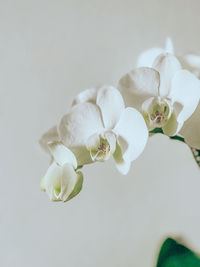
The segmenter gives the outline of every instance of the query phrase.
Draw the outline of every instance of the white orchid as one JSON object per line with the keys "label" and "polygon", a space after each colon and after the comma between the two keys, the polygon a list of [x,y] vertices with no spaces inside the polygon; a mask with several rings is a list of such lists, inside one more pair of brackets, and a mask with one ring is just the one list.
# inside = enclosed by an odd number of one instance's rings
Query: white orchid
{"label": "white orchid", "polygon": [[134,108],[125,108],[123,99],[118,90],[113,87],[103,87],[98,90],[94,89],[89,89],[78,95],[70,112],[62,118],[59,128],[59,134],[62,141],[65,145],[71,149],[76,156],[79,166],[97,161],[104,161],[108,159],[113,155],[117,168],[121,173],[126,174],[130,167],[130,163],[140,155],[144,149],[148,138],[148,131],[144,120],[141,114]]}
{"label": "white orchid", "polygon": [[46,191],[52,201],[67,201],[78,194],[82,187],[83,180],[83,176],[81,172],[76,170],[77,168],[77,162],[75,157],[73,153],[66,147],[62,143],[58,142],[51,142],[47,144],[53,159],[54,159],[52,163],[49,167],[44,177],[41,182],[41,190]]}
{"label": "white orchid", "polygon": [[119,88],[126,101],[127,104],[136,108],[142,112],[148,126],[149,130],[153,130],[155,128],[161,128],[166,135],[171,136],[176,135],[182,127],[184,122],[193,114],[199,102],[200,96],[200,82],[195,75],[188,71],[181,68],[181,65],[177,58],[173,55],[168,53],[158,55],[153,64],[152,68],[146,67],[141,67],[134,70],[122,77],[119,83]]}
{"label": "white orchid", "polygon": [[[180,132],[178,133],[181,134],[184,138],[186,143],[190,146],[194,148],[200,149],[200,104],[199,102],[198,106],[194,112],[185,122]],[[174,49],[172,41],[170,38],[167,38],[165,48],[160,48],[158,47],[149,49],[141,53],[138,58],[137,62],[137,66],[140,67],[144,66],[148,67],[152,67],[153,63],[157,56],[161,54],[161,53],[165,53],[167,52],[172,54],[174,53]],[[176,55],[184,68],[190,71],[194,74],[195,74],[197,78],[200,78],[200,56],[195,54],[189,53],[191,54],[177,55]],[[191,93],[192,95],[192,90]]]}
{"label": "white orchid", "polygon": [[166,40],[165,46],[164,48],[158,47],[154,47],[146,50],[141,53],[140,54],[137,60],[136,67],[152,67],[156,57],[163,53],[169,53],[175,55],[179,60],[184,69],[186,69],[190,71],[195,74],[199,79],[200,77],[200,55],[198,55],[191,53],[181,55],[177,52],[174,52],[174,46],[172,40],[168,37]]}
{"label": "white orchid", "polygon": [[136,67],[152,67],[156,58],[161,54],[167,53],[172,54],[174,54],[174,47],[171,38],[168,37],[166,40],[164,48],[159,47],[155,47],[142,51],[139,55],[136,62]]}

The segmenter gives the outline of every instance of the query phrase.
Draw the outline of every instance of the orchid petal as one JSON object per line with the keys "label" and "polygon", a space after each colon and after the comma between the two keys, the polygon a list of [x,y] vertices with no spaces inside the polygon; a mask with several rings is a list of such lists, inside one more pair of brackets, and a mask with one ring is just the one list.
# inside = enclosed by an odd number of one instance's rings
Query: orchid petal
{"label": "orchid petal", "polygon": [[62,167],[58,166],[54,161],[49,167],[42,181],[42,188],[43,192],[45,190],[51,200],[54,201],[58,200],[58,196],[60,192],[60,188],[61,186],[60,181],[62,174]]}
{"label": "orchid petal", "polygon": [[183,123],[186,120],[190,117],[195,110],[199,102],[200,96],[200,82],[196,77],[195,75],[186,70],[181,70],[177,72],[172,81],[171,91],[169,95],[173,102],[177,102],[181,104],[183,107],[182,111],[178,114],[177,119],[178,121]]}
{"label": "orchid petal", "polygon": [[44,133],[39,141],[39,142],[41,146],[45,151],[49,153],[48,142],[55,141],[59,141],[59,138],[60,140],[58,133],[57,128],[58,127],[54,126],[53,127],[49,129],[46,133]]}
{"label": "orchid petal", "polygon": [[61,185],[61,189],[60,198],[63,200],[61,201],[66,201],[70,199],[79,193],[82,187],[83,177],[81,172],[76,173],[76,172],[72,166],[72,165],[67,163],[67,164],[64,165],[62,169]]}
{"label": "orchid petal", "polygon": [[69,113],[64,116],[61,121],[59,126],[60,136],[63,143],[75,154],[78,164],[78,165],[82,165],[87,164],[92,162],[89,152],[86,147],[86,143],[89,137],[96,133],[103,131],[103,123],[101,118],[101,114],[99,109],[96,105],[89,103],[82,103],[74,106]]}
{"label": "orchid petal", "polygon": [[99,153],[98,148],[100,145],[100,135],[97,133],[94,134],[88,138],[87,142],[86,143],[86,147],[87,149],[90,153],[90,155],[93,161],[95,161],[98,154]]}
{"label": "orchid petal", "polygon": [[124,98],[127,106],[131,106],[140,109],[143,102],[147,99],[153,96],[158,96],[158,89],[160,81],[159,73],[155,70],[151,68],[143,67],[134,70],[130,72],[121,78],[119,82],[119,90],[121,91],[122,95]]}
{"label": "orchid petal", "polygon": [[77,177],[76,183],[72,192],[67,199],[68,200],[69,200],[74,197],[81,191],[83,182],[83,176],[82,172],[78,171],[77,173],[76,171]]}
{"label": "orchid petal", "polygon": [[67,163],[71,164],[76,170],[77,166],[77,162],[75,157],[73,153],[65,146],[60,142],[51,142],[47,144],[49,145],[48,146],[50,151],[56,163],[60,165],[61,166]]}
{"label": "orchid petal", "polygon": [[171,86],[171,81],[174,75],[177,71],[181,69],[181,65],[177,58],[174,56],[170,54],[160,54],[156,59],[153,65],[153,69],[154,67],[160,74],[160,81],[159,94],[161,97],[165,97],[169,94]]}
{"label": "orchid petal", "polygon": [[86,146],[88,150],[95,149],[99,147],[100,143],[100,135],[98,133],[94,133],[96,134],[91,135],[88,139],[86,143]]}
{"label": "orchid petal", "polygon": [[115,125],[119,119],[121,113],[124,108],[124,102],[122,97],[119,91],[115,88],[110,86],[111,87],[104,87],[100,88],[97,95],[97,99],[96,104],[100,107],[102,114],[103,121],[104,123],[104,127],[107,129],[112,129]]}
{"label": "orchid petal", "polygon": [[81,104],[79,103],[89,102],[95,104],[96,102],[97,93],[98,89],[94,88],[90,88],[92,89],[87,89],[77,95],[72,104],[72,105]]}
{"label": "orchid petal", "polygon": [[116,149],[113,155],[113,157],[115,161],[116,166],[118,170],[121,174],[126,175],[128,172],[130,168],[131,163],[130,161],[126,161],[123,159],[123,155],[122,150],[119,144],[118,143],[117,141],[116,143]]}
{"label": "orchid petal", "polygon": [[118,123],[113,131],[118,135],[118,140],[123,152],[123,158],[124,160],[129,162],[134,160],[141,154],[145,147],[147,142],[148,136],[148,131],[143,117],[136,109],[130,108],[126,108],[121,115],[120,119]]}
{"label": "orchid petal", "polygon": [[112,155],[115,151],[116,147],[116,137],[114,133],[112,132],[108,132],[110,131],[104,133],[105,140],[106,139],[108,141],[110,148],[110,152]]}
{"label": "orchid petal", "polygon": [[166,38],[165,47],[165,52],[172,54],[174,54],[174,46],[171,38],[169,37]]}
{"label": "orchid petal", "polygon": [[139,67],[150,67],[148,68],[152,67],[153,64],[157,56],[165,52],[165,50],[161,48],[160,48],[157,47],[153,48],[146,50],[141,53],[140,54],[138,58],[137,57],[137,62],[136,66]]}
{"label": "orchid petal", "polygon": [[200,57],[199,55],[191,54],[187,54],[183,56],[182,59],[184,60],[185,64],[187,64],[188,67],[200,69]]}
{"label": "orchid petal", "polygon": [[136,66],[139,67],[152,67],[155,60],[160,54],[167,53],[174,54],[174,50],[173,43],[170,37],[167,37],[165,44],[165,49],[159,47],[155,47],[144,51],[141,53],[140,54],[137,60],[137,62]]}
{"label": "orchid petal", "polygon": [[172,136],[176,134],[178,126],[178,122],[176,116],[175,112],[174,114],[173,112],[169,119],[167,123],[162,127],[164,134],[168,136]]}
{"label": "orchid petal", "polygon": [[197,149],[200,149],[200,104],[198,104],[197,108],[189,119],[186,121],[185,122],[180,132],[180,133],[184,138],[186,143],[190,146]]}

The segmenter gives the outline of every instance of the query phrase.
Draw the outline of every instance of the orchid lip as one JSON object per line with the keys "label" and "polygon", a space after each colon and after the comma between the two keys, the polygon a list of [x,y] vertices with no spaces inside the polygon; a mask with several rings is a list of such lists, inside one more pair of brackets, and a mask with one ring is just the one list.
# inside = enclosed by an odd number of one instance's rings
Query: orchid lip
{"label": "orchid lip", "polygon": [[143,115],[146,121],[150,128],[162,128],[168,121],[172,113],[172,105],[170,100],[165,98],[162,98],[158,96],[158,97],[151,98],[147,100],[143,103]]}

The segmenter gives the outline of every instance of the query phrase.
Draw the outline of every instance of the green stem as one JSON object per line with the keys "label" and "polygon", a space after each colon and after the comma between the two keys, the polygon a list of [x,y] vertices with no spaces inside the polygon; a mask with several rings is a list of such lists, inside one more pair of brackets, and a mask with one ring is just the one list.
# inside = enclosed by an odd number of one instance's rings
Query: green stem
{"label": "green stem", "polygon": [[162,128],[156,128],[150,131],[149,132],[150,135],[157,134],[155,133],[160,133],[164,134]]}
{"label": "green stem", "polygon": [[[150,131],[149,132],[150,137],[151,136],[157,133],[159,133],[164,134],[162,128],[156,128],[154,129]],[[177,140],[185,143],[185,141],[183,137],[179,136],[175,135],[177,136],[174,136],[168,137],[173,140]]]}
{"label": "green stem", "polygon": [[84,165],[79,165],[78,167],[77,165],[76,171],[84,167],[82,166]]}
{"label": "green stem", "polygon": [[170,139],[175,140],[181,141],[181,142],[185,143],[185,141],[183,137],[177,136],[171,136]]}

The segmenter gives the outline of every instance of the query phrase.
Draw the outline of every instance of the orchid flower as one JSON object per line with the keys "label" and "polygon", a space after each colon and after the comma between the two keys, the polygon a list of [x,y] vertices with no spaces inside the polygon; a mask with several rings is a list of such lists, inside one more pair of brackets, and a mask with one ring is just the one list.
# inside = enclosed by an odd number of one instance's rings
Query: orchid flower
{"label": "orchid flower", "polygon": [[173,55],[168,53],[158,55],[153,64],[152,68],[148,67],[140,67],[130,72],[121,78],[119,82],[119,88],[127,104],[141,111],[150,130],[157,128],[161,128],[166,135],[171,136],[176,135],[180,130],[185,122],[194,112],[199,102],[200,96],[200,82],[195,75],[188,71],[181,68],[181,65],[177,58]]}
{"label": "orchid flower", "polygon": [[71,149],[76,156],[79,165],[82,165],[98,161],[104,161],[113,156],[118,169],[122,174],[126,174],[130,167],[130,163],[138,157],[143,151],[148,139],[148,131],[144,120],[141,114],[134,108],[125,108],[123,99],[119,91],[113,87],[103,87],[98,90],[96,89],[89,89],[79,94],[74,101],[70,112],[63,117],[59,126],[59,135],[62,141],[67,147]]}
{"label": "orchid flower", "polygon": [[[178,133],[181,134],[184,138],[185,142],[191,147],[198,149],[200,149],[200,102],[197,107],[190,117],[185,122],[180,132]],[[137,66],[140,67],[144,66],[148,67],[152,67],[154,61],[156,57],[162,53],[166,53],[167,52],[173,54],[174,54],[174,49],[172,41],[170,38],[167,38],[165,48],[152,48],[145,51],[140,54],[137,61]],[[194,74],[195,74],[197,78],[200,78],[200,56],[190,53],[191,54],[179,55],[178,56],[179,60],[184,68],[190,71]],[[191,93],[192,95],[192,90]]]}
{"label": "orchid flower", "polygon": [[141,53],[140,54],[137,60],[136,67],[152,67],[155,60],[157,56],[163,53],[169,53],[175,55],[179,60],[184,69],[186,69],[193,73],[199,78],[200,78],[200,55],[198,55],[191,53],[180,55],[179,54],[174,52],[174,46],[172,40],[168,37],[166,40],[164,48],[158,47],[151,48],[146,50]]}
{"label": "orchid flower", "polygon": [[159,47],[155,47],[142,51],[139,55],[136,62],[136,67],[152,67],[155,60],[159,55],[165,53],[174,54],[174,47],[171,38],[168,37],[166,40],[164,48]]}
{"label": "orchid flower", "polygon": [[79,193],[82,187],[83,180],[83,176],[81,172],[77,170],[77,162],[75,157],[73,153],[66,147],[62,143],[58,142],[51,142],[47,144],[53,159],[54,159],[52,163],[49,167],[46,173],[41,182],[41,189],[47,193],[49,197],[52,201],[68,201]]}

